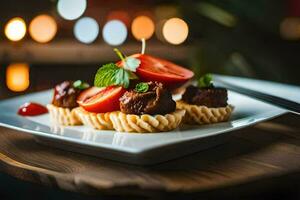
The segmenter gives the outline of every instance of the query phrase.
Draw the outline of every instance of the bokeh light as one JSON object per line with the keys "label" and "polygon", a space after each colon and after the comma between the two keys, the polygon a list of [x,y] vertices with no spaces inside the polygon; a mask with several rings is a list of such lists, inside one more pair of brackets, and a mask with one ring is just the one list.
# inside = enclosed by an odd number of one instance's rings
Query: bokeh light
{"label": "bokeh light", "polygon": [[32,38],[36,41],[41,43],[45,43],[51,41],[54,37],[56,35],[57,29],[57,25],[55,21],[51,16],[47,15],[39,15],[32,20],[29,26],[29,32]]}
{"label": "bokeh light", "polygon": [[99,26],[96,20],[92,18],[88,17],[83,17],[77,21],[74,27],[74,34],[75,36],[80,42],[88,44],[93,42],[97,39],[99,32]]}
{"label": "bokeh light", "polygon": [[22,39],[25,36],[26,32],[26,26],[25,21],[21,18],[17,17],[8,21],[8,22],[5,27],[5,34],[8,39],[12,41],[18,41]]}
{"label": "bokeh light", "polygon": [[289,40],[296,40],[300,39],[300,18],[294,17],[288,17],[290,18],[286,18],[281,22],[280,27],[280,33],[283,38]]}
{"label": "bokeh light", "polygon": [[183,43],[187,38],[189,30],[187,23],[183,20],[179,18],[172,18],[168,20],[167,20],[164,25],[163,28],[163,35],[166,40],[167,41],[172,44],[177,45]]}
{"label": "bokeh light", "polygon": [[73,20],[77,19],[85,12],[87,5],[87,1],[85,0],[59,0],[57,4],[57,10],[60,16],[65,19],[68,20]]}
{"label": "bokeh light", "polygon": [[20,92],[25,90],[29,87],[30,83],[29,76],[29,65],[25,63],[15,63],[9,65],[6,70],[6,84],[9,89],[15,92]]}
{"label": "bokeh light", "polygon": [[131,28],[133,36],[138,40],[141,40],[142,38],[149,39],[153,35],[155,28],[155,27],[154,23],[150,17],[144,16],[138,16],[133,20]]}
{"label": "bokeh light", "polygon": [[103,38],[105,42],[109,44],[114,46],[121,45],[126,40],[127,36],[127,30],[126,26],[122,21],[118,20],[113,20],[106,23],[103,29]]}
{"label": "bokeh light", "polygon": [[118,20],[123,22],[128,28],[130,24],[130,20],[131,20],[129,15],[128,12],[120,10],[115,10],[117,11],[113,11],[109,12],[106,18],[106,21]]}

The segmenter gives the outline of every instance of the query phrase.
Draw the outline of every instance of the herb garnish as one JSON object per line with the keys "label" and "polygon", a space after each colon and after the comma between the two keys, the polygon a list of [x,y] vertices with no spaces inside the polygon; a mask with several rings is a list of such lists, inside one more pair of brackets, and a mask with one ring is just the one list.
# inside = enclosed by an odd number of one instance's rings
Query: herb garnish
{"label": "herb garnish", "polygon": [[135,91],[139,93],[144,93],[148,91],[149,90],[149,86],[148,83],[142,82],[140,83],[138,83],[135,88]]}
{"label": "herb garnish", "polygon": [[124,86],[122,87],[127,88],[129,87],[130,79],[138,79],[138,77],[132,72],[136,72],[136,68],[140,65],[141,61],[139,59],[130,57],[126,57],[122,52],[117,49],[113,49],[122,61],[124,66],[120,67],[113,63],[106,64],[99,68],[95,76],[94,83],[95,87],[105,87],[113,85]]}
{"label": "herb garnish", "polygon": [[136,72],[136,70],[139,66],[141,63],[142,62],[138,59],[133,57],[127,57],[123,54],[116,48],[114,50],[116,53],[120,58],[123,62],[123,68],[130,71],[135,72]]}
{"label": "herb garnish", "polygon": [[73,83],[73,87],[78,89],[82,90],[86,89],[90,87],[89,84],[80,80],[78,80]]}
{"label": "herb garnish", "polygon": [[211,74],[205,74],[205,75],[201,77],[198,81],[198,87],[202,88],[209,87],[213,87],[213,78]]}
{"label": "herb garnish", "polygon": [[129,80],[132,72],[128,71],[123,68],[119,67],[115,64],[114,63],[104,64],[101,68],[99,68],[95,76],[94,83],[95,86],[98,87],[105,87],[113,85],[117,85],[122,86],[125,88],[128,88],[129,84]]}

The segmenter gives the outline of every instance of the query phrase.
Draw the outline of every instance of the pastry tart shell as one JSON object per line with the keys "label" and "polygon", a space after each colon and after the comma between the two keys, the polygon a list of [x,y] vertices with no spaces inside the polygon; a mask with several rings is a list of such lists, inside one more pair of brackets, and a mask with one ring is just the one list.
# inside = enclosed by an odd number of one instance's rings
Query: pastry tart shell
{"label": "pastry tart shell", "polygon": [[188,104],[182,101],[177,101],[176,104],[177,109],[184,109],[186,112],[183,122],[187,124],[208,124],[221,122],[228,121],[234,108],[233,106],[229,105],[225,107],[213,108],[209,108],[205,106],[201,106]]}
{"label": "pastry tart shell", "polygon": [[56,124],[67,126],[81,125],[82,123],[81,121],[76,114],[75,111],[76,107],[75,109],[71,109],[67,108],[58,107],[52,104],[48,104],[47,107],[48,111],[49,111],[51,123],[52,122]]}
{"label": "pastry tart shell", "polygon": [[128,132],[133,133],[131,132],[142,133],[149,133],[164,132],[172,130],[177,128],[180,124],[185,114],[185,110],[182,110],[178,109],[173,112],[169,114],[163,115],[150,115],[146,114],[140,115],[129,114],[125,114],[119,111],[114,112],[110,113],[110,118],[113,125],[113,127],[116,131],[123,132]]}
{"label": "pastry tart shell", "polygon": [[92,128],[100,130],[113,130],[113,125],[110,119],[111,112],[103,113],[95,113],[89,112],[80,107],[76,108],[75,107],[74,111],[83,124]]}

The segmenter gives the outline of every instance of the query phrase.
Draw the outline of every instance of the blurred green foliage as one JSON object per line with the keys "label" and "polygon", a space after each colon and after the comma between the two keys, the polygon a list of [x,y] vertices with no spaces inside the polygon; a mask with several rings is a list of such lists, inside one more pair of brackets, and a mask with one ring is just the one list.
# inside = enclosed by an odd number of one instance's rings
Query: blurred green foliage
{"label": "blurred green foliage", "polygon": [[279,29],[281,21],[288,15],[287,11],[288,1],[258,0],[245,1],[237,0],[203,0],[201,1],[182,1],[181,5],[191,29],[190,33],[195,47],[190,56],[190,64],[194,69],[198,77],[206,73],[217,73],[250,77],[296,84],[300,84],[300,80],[297,74],[300,74],[300,61],[296,52],[300,50],[299,40],[292,42],[283,39],[280,35]]}

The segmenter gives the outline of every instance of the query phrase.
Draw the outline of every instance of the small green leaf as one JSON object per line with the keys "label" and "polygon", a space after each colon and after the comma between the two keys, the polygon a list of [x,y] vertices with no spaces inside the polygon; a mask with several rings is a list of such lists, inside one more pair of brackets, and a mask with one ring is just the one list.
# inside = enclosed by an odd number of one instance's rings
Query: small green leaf
{"label": "small green leaf", "polygon": [[129,86],[129,74],[125,69],[121,68],[120,68],[116,71],[115,76],[115,85],[119,85],[125,87],[123,88],[128,88]]}
{"label": "small green leaf", "polygon": [[125,65],[124,68],[130,71],[135,72],[136,72],[136,69],[140,66],[141,62],[139,59],[132,57],[126,57],[125,61]]}
{"label": "small green leaf", "polygon": [[115,48],[114,50],[123,63],[123,68],[129,71],[136,72],[136,70],[139,66],[141,63],[142,62],[138,59],[133,57],[126,57],[119,49]]}
{"label": "small green leaf", "polygon": [[205,74],[205,75],[201,77],[198,81],[198,87],[203,88],[208,87],[212,87],[213,85],[213,78],[211,74]]}
{"label": "small green leaf", "polygon": [[78,89],[82,90],[86,89],[90,87],[89,84],[80,80],[78,80],[73,83],[73,87]]}
{"label": "small green leaf", "polygon": [[140,93],[144,93],[148,91],[149,89],[149,85],[147,83],[143,82],[139,83],[138,83],[135,88],[135,92],[136,91]]}
{"label": "small green leaf", "polygon": [[95,86],[98,87],[105,87],[113,85],[117,85],[122,86],[125,88],[128,88],[130,80],[130,72],[129,72],[123,68],[118,67],[117,65],[113,63],[109,63],[109,64],[104,65],[100,68],[98,70],[95,76],[94,83]]}
{"label": "small green leaf", "polygon": [[82,81],[80,80],[78,80],[74,82],[73,85],[75,88],[79,87],[82,83]]}
{"label": "small green leaf", "polygon": [[113,63],[111,63],[104,65],[100,68],[98,70],[95,76],[94,83],[95,87],[105,87],[113,85],[117,85],[122,86],[125,88],[128,88],[130,83],[130,79],[138,79],[138,78],[135,73],[136,69],[140,64],[140,60],[135,58],[127,58],[121,51],[116,48],[114,50],[119,57],[122,61],[124,66],[120,67]]}

